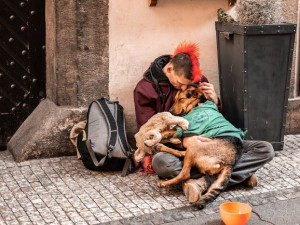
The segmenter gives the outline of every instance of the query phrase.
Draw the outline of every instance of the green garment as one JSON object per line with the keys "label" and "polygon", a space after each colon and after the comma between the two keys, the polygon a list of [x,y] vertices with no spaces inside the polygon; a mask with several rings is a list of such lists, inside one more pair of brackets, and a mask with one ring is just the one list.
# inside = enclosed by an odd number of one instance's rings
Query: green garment
{"label": "green garment", "polygon": [[208,138],[212,137],[225,136],[231,136],[239,138],[242,141],[244,138],[246,132],[244,132],[240,129],[235,128],[230,122],[226,120],[223,116],[218,110],[217,106],[211,101],[206,101],[205,103],[192,109],[188,114],[182,117],[189,121],[189,125],[188,130],[184,130],[179,126],[176,127],[177,131],[173,137],[176,138],[191,136],[204,134],[203,138],[204,137]]}

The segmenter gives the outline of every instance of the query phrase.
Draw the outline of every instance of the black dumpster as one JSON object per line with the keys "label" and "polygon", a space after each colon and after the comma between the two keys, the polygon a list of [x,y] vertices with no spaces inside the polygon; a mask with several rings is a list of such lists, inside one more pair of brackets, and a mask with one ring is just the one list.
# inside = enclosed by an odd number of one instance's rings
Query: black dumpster
{"label": "black dumpster", "polygon": [[263,140],[272,143],[275,150],[282,150],[284,142],[285,123],[288,100],[291,71],[296,25],[287,23],[275,25],[239,25],[228,23],[216,22],[216,26],[220,91],[221,98],[224,108],[224,114],[227,119],[237,127],[248,130],[245,140]]}

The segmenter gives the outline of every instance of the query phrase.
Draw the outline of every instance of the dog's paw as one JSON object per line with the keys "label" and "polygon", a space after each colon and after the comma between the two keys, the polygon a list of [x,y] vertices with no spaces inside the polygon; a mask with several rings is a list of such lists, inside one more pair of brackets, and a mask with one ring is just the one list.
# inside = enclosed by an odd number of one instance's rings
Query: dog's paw
{"label": "dog's paw", "polygon": [[157,184],[158,187],[166,187],[167,186],[165,181],[158,181]]}
{"label": "dog's paw", "polygon": [[181,125],[181,127],[183,130],[187,130],[189,125],[188,121],[187,121]]}
{"label": "dog's paw", "polygon": [[200,210],[203,210],[201,209],[205,208],[206,204],[208,203],[206,198],[202,196],[195,204],[196,208]]}
{"label": "dog's paw", "polygon": [[196,209],[201,210],[205,208],[205,204],[201,203],[197,202],[199,203],[195,203]]}
{"label": "dog's paw", "polygon": [[177,138],[171,138],[169,139],[170,143],[176,144],[180,144],[181,142],[181,140]]}

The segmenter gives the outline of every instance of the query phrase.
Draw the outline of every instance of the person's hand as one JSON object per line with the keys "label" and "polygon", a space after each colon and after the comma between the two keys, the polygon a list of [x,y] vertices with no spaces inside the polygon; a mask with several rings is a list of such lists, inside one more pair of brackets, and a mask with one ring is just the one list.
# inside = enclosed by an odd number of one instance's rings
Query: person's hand
{"label": "person's hand", "polygon": [[219,106],[218,105],[218,98],[214,88],[213,84],[205,82],[201,82],[203,83],[200,83],[198,87],[203,93],[206,99],[211,101],[215,103],[215,105]]}
{"label": "person's hand", "polygon": [[211,139],[203,137],[203,133],[202,135],[187,137],[183,138],[183,146],[186,148],[190,147],[193,144],[199,142],[207,142],[212,141]]}

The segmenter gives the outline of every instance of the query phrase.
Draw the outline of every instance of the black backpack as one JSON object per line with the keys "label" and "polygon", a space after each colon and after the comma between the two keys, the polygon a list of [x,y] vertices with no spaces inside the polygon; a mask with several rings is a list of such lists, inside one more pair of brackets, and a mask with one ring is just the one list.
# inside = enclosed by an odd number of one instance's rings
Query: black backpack
{"label": "black backpack", "polygon": [[85,129],[80,132],[77,139],[77,146],[78,150],[81,155],[81,159],[85,167],[91,170],[102,171],[115,171],[122,170],[121,176],[125,176],[131,168],[131,156],[133,151],[128,143],[126,135],[124,111],[122,106],[118,102],[109,100],[104,98],[101,98],[91,103],[88,110],[87,117],[87,123]]}

